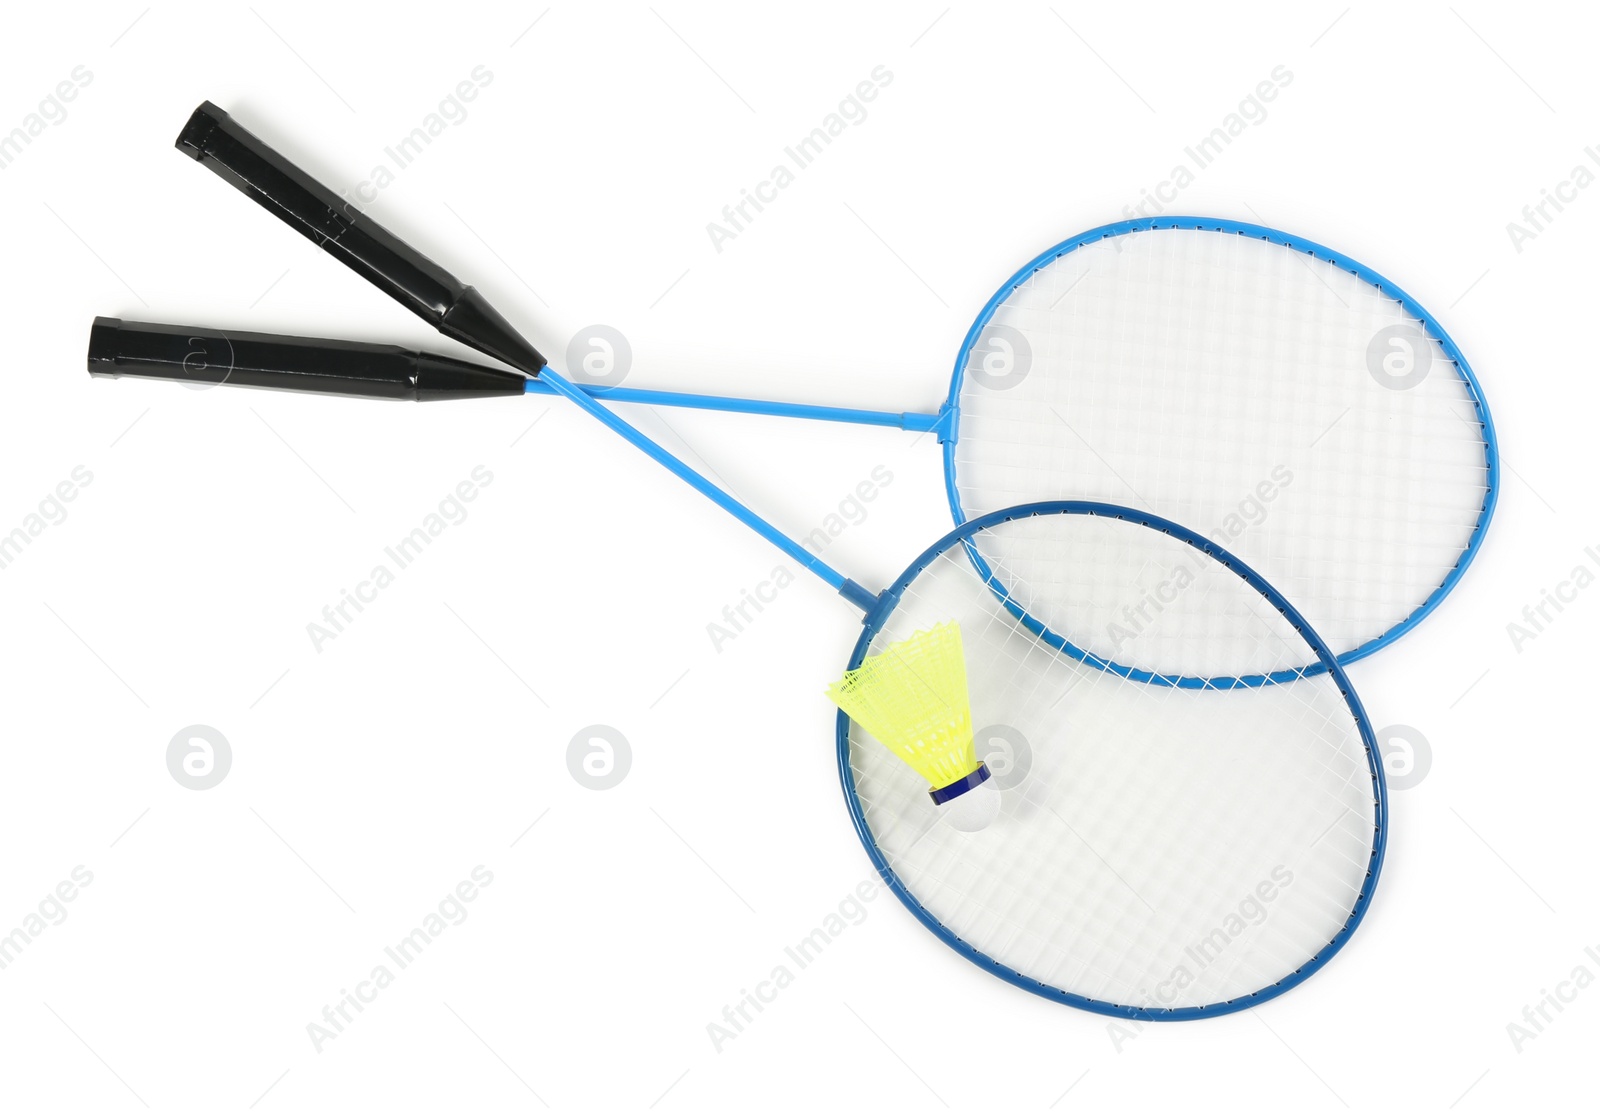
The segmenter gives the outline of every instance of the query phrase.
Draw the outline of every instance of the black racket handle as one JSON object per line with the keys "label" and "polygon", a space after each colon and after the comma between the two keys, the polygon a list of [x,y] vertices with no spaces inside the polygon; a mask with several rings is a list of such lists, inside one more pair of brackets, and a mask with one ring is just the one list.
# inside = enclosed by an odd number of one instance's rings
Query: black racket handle
{"label": "black racket handle", "polygon": [[230,183],[446,335],[533,375],[544,366],[546,360],[478,293],[333,192],[231,118],[208,100],[197,108],[177,139],[176,147]]}
{"label": "black racket handle", "polygon": [[134,322],[98,316],[92,325],[87,363],[90,374],[175,380],[200,385],[229,384],[296,391],[423,401],[524,394],[527,380],[521,373],[479,365],[393,345]]}

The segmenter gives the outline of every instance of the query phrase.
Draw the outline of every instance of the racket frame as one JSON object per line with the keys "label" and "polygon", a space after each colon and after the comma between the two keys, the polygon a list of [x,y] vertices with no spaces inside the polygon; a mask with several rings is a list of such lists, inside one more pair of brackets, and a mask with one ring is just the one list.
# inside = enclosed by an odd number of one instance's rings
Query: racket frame
{"label": "racket frame", "polygon": [[[1017,270],[984,305],[966,334],[955,361],[949,392],[940,413],[949,416],[950,429],[943,441],[946,496],[956,524],[969,522],[957,485],[956,448],[960,431],[960,398],[971,353],[998,308],[1037,271],[1081,247],[1121,235],[1154,230],[1196,230],[1235,234],[1284,246],[1329,263],[1373,285],[1421,322],[1460,374],[1482,430],[1486,464],[1485,494],[1471,537],[1453,566],[1429,596],[1402,620],[1379,635],[1333,658],[1341,665],[1349,665],[1381,650],[1420,624],[1453,590],[1482,547],[1499,496],[1500,460],[1493,421],[1479,381],[1458,346],[1435,317],[1403,289],[1369,267],[1319,243],[1261,225],[1223,219],[1176,215],[1119,221],[1090,229],[1051,247]],[[1259,675],[1253,685],[1272,684],[1299,673]]]}
{"label": "racket frame", "polygon": [[[893,894],[935,937],[986,972],[1035,995],[1094,1013],[1143,1021],[1177,1021],[1224,1015],[1254,1007],[1291,990],[1327,964],[1349,940],[1368,912],[1385,858],[1388,826],[1387,789],[1382,760],[1369,718],[1347,675],[1324,641],[1286,598],[1247,564],[1216,543],[1170,520],[1121,506],[1089,501],[1058,500],[1038,502],[1002,509],[961,523],[925,550],[879,596],[877,606],[869,612],[846,669],[859,667],[907,588],[929,565],[954,546],[961,544],[970,556],[977,548],[970,538],[982,530],[1011,520],[1046,514],[1079,514],[1112,518],[1157,530],[1204,553],[1232,571],[1271,603],[1315,652],[1317,665],[1298,674],[1309,679],[1326,672],[1338,689],[1358,728],[1373,789],[1374,837],[1362,889],[1341,929],[1317,954],[1277,982],[1244,996],[1213,1004],[1166,1009],[1155,1009],[1092,999],[1045,984],[988,956],[959,937],[924,907],[890,865],[866,819],[851,764],[850,719],[841,709],[836,716],[836,757],[839,774],[853,826],[880,878]],[[985,581],[1034,634],[1053,647],[1082,660],[1083,653],[1017,610],[991,573]],[[1234,679],[1238,688],[1249,688],[1249,682]],[[1122,667],[1115,672],[1141,680]]]}

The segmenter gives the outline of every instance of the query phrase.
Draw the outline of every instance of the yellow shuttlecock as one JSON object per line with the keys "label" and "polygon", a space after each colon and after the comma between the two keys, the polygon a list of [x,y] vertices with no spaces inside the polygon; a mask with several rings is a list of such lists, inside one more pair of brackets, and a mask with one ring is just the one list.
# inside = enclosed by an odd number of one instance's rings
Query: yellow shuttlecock
{"label": "yellow shuttlecock", "polygon": [[943,817],[956,829],[970,831],[984,828],[999,812],[999,795],[986,765],[976,759],[966,672],[959,626],[951,621],[934,625],[865,659],[830,687],[827,695],[840,708],[930,783],[930,795]]}

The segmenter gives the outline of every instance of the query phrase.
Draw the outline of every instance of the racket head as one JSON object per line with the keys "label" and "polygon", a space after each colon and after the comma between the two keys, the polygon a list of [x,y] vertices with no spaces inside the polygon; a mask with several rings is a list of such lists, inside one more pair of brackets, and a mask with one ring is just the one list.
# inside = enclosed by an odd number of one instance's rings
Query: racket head
{"label": "racket head", "polygon": [[[1387,835],[1386,788],[1371,724],[1334,655],[1283,595],[1235,556],[1183,526],[1136,510],[1089,501],[1046,501],[998,511],[963,523],[917,557],[869,614],[848,666],[933,623],[954,618],[964,632],[974,725],[1001,726],[1012,734],[1006,764],[989,759],[1002,793],[1000,818],[981,834],[964,834],[942,824],[921,780],[841,712],[837,719],[837,759],[846,803],[869,858],[893,894],[940,940],[985,970],[1027,991],[1092,1012],[1137,1019],[1179,1020],[1224,1014],[1260,1004],[1303,982],[1343,947],[1365,916],[1381,871]],[[1247,680],[1193,683],[1112,666],[1053,630],[1071,617],[1039,607],[1027,574],[993,562],[981,573],[970,557],[997,532],[1024,532],[1090,568],[1125,551],[1125,532],[1146,532],[1163,558],[1207,564],[1182,617],[1167,631],[1141,632],[1141,640],[1170,643],[1203,638],[1208,615],[1252,609],[1281,660],[1309,659],[1297,678],[1264,688]],[[1178,989],[1170,986],[1197,950],[1208,961]],[[1019,772],[1017,739],[1030,758]]]}
{"label": "racket head", "polygon": [[[1159,217],[1119,222],[1087,231],[1043,252],[1010,277],[978,314],[957,355],[947,405],[954,415],[953,435],[943,444],[947,497],[958,524],[1003,506],[1066,496],[1131,504],[1208,533],[1283,588],[1345,665],[1378,651],[1420,623],[1455,587],[1480,548],[1497,500],[1500,468],[1493,422],[1477,379],[1452,338],[1414,298],[1373,270],[1322,245],[1263,226],[1199,217]],[[1257,677],[1256,685],[1282,680],[1257,664],[1225,655],[1192,675],[1195,681]],[[1410,345],[1413,375],[1385,381],[1374,362],[1391,351],[1384,346]],[[1026,347],[1029,366],[994,375],[985,362],[1016,356],[1012,346]]]}

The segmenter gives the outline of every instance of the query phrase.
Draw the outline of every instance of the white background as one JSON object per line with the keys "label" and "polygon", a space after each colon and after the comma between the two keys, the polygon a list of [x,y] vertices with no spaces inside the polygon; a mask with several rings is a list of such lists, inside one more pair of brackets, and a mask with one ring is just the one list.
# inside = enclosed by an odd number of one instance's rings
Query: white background
{"label": "white background", "polygon": [[[1505,229],[1600,143],[1590,14],[1574,7],[1258,5],[1200,14],[1190,5],[724,5],[384,6],[379,16],[272,0],[259,5],[13,5],[6,18],[0,133],[19,125],[79,65],[93,78],[0,175],[7,347],[0,426],[0,534],[17,526],[79,465],[94,479],[0,576],[5,765],[0,802],[0,934],[20,925],[81,864],[94,879],[0,974],[0,1106],[11,1111],[271,1111],[932,1109],[1460,1110],[1569,1105],[1590,1089],[1600,992],[1587,987],[1519,1051],[1506,1027],[1580,965],[1600,976],[1600,906],[1595,895],[1593,672],[1600,590],[1587,590],[1519,649],[1506,629],[1600,544],[1592,486],[1594,264],[1600,189],[1588,189],[1519,253]],[[838,792],[826,682],[843,667],[859,621],[819,583],[799,581],[720,651],[706,627],[778,565],[767,546],[576,412],[546,398],[412,406],[86,377],[82,355],[93,315],[395,341],[451,352],[450,344],[171,148],[182,122],[208,97],[337,187],[354,188],[479,65],[493,80],[368,210],[482,290],[557,361],[584,327],[606,323],[633,343],[631,383],[899,409],[933,408],[970,318],[1017,265],[1069,234],[1119,218],[1279,65],[1294,75],[1271,109],[1166,209],[1269,223],[1333,246],[1389,275],[1435,312],[1474,364],[1495,412],[1507,470],[1490,541],[1453,596],[1417,632],[1350,672],[1376,727],[1412,726],[1432,752],[1421,782],[1393,792],[1390,857],[1367,923],[1322,975],[1255,1012],[1116,1036],[1106,1020],[1031,997],[962,962],[885,895],[720,1053],[706,1030],[870,873]],[[791,530],[815,528],[878,465],[894,480],[827,555],[857,580],[879,586],[948,526],[937,447],[899,432],[636,410],[633,416]],[[719,254],[705,228],[879,65],[894,75],[869,112]],[[494,480],[413,567],[319,652],[306,629],[479,464]],[[319,1053],[306,1030],[480,864],[494,879],[434,943]],[[167,770],[169,740],[198,723],[227,738],[233,767],[212,790],[186,789]],[[569,741],[595,723],[626,737],[632,766],[613,790],[589,790],[568,772]]]}

